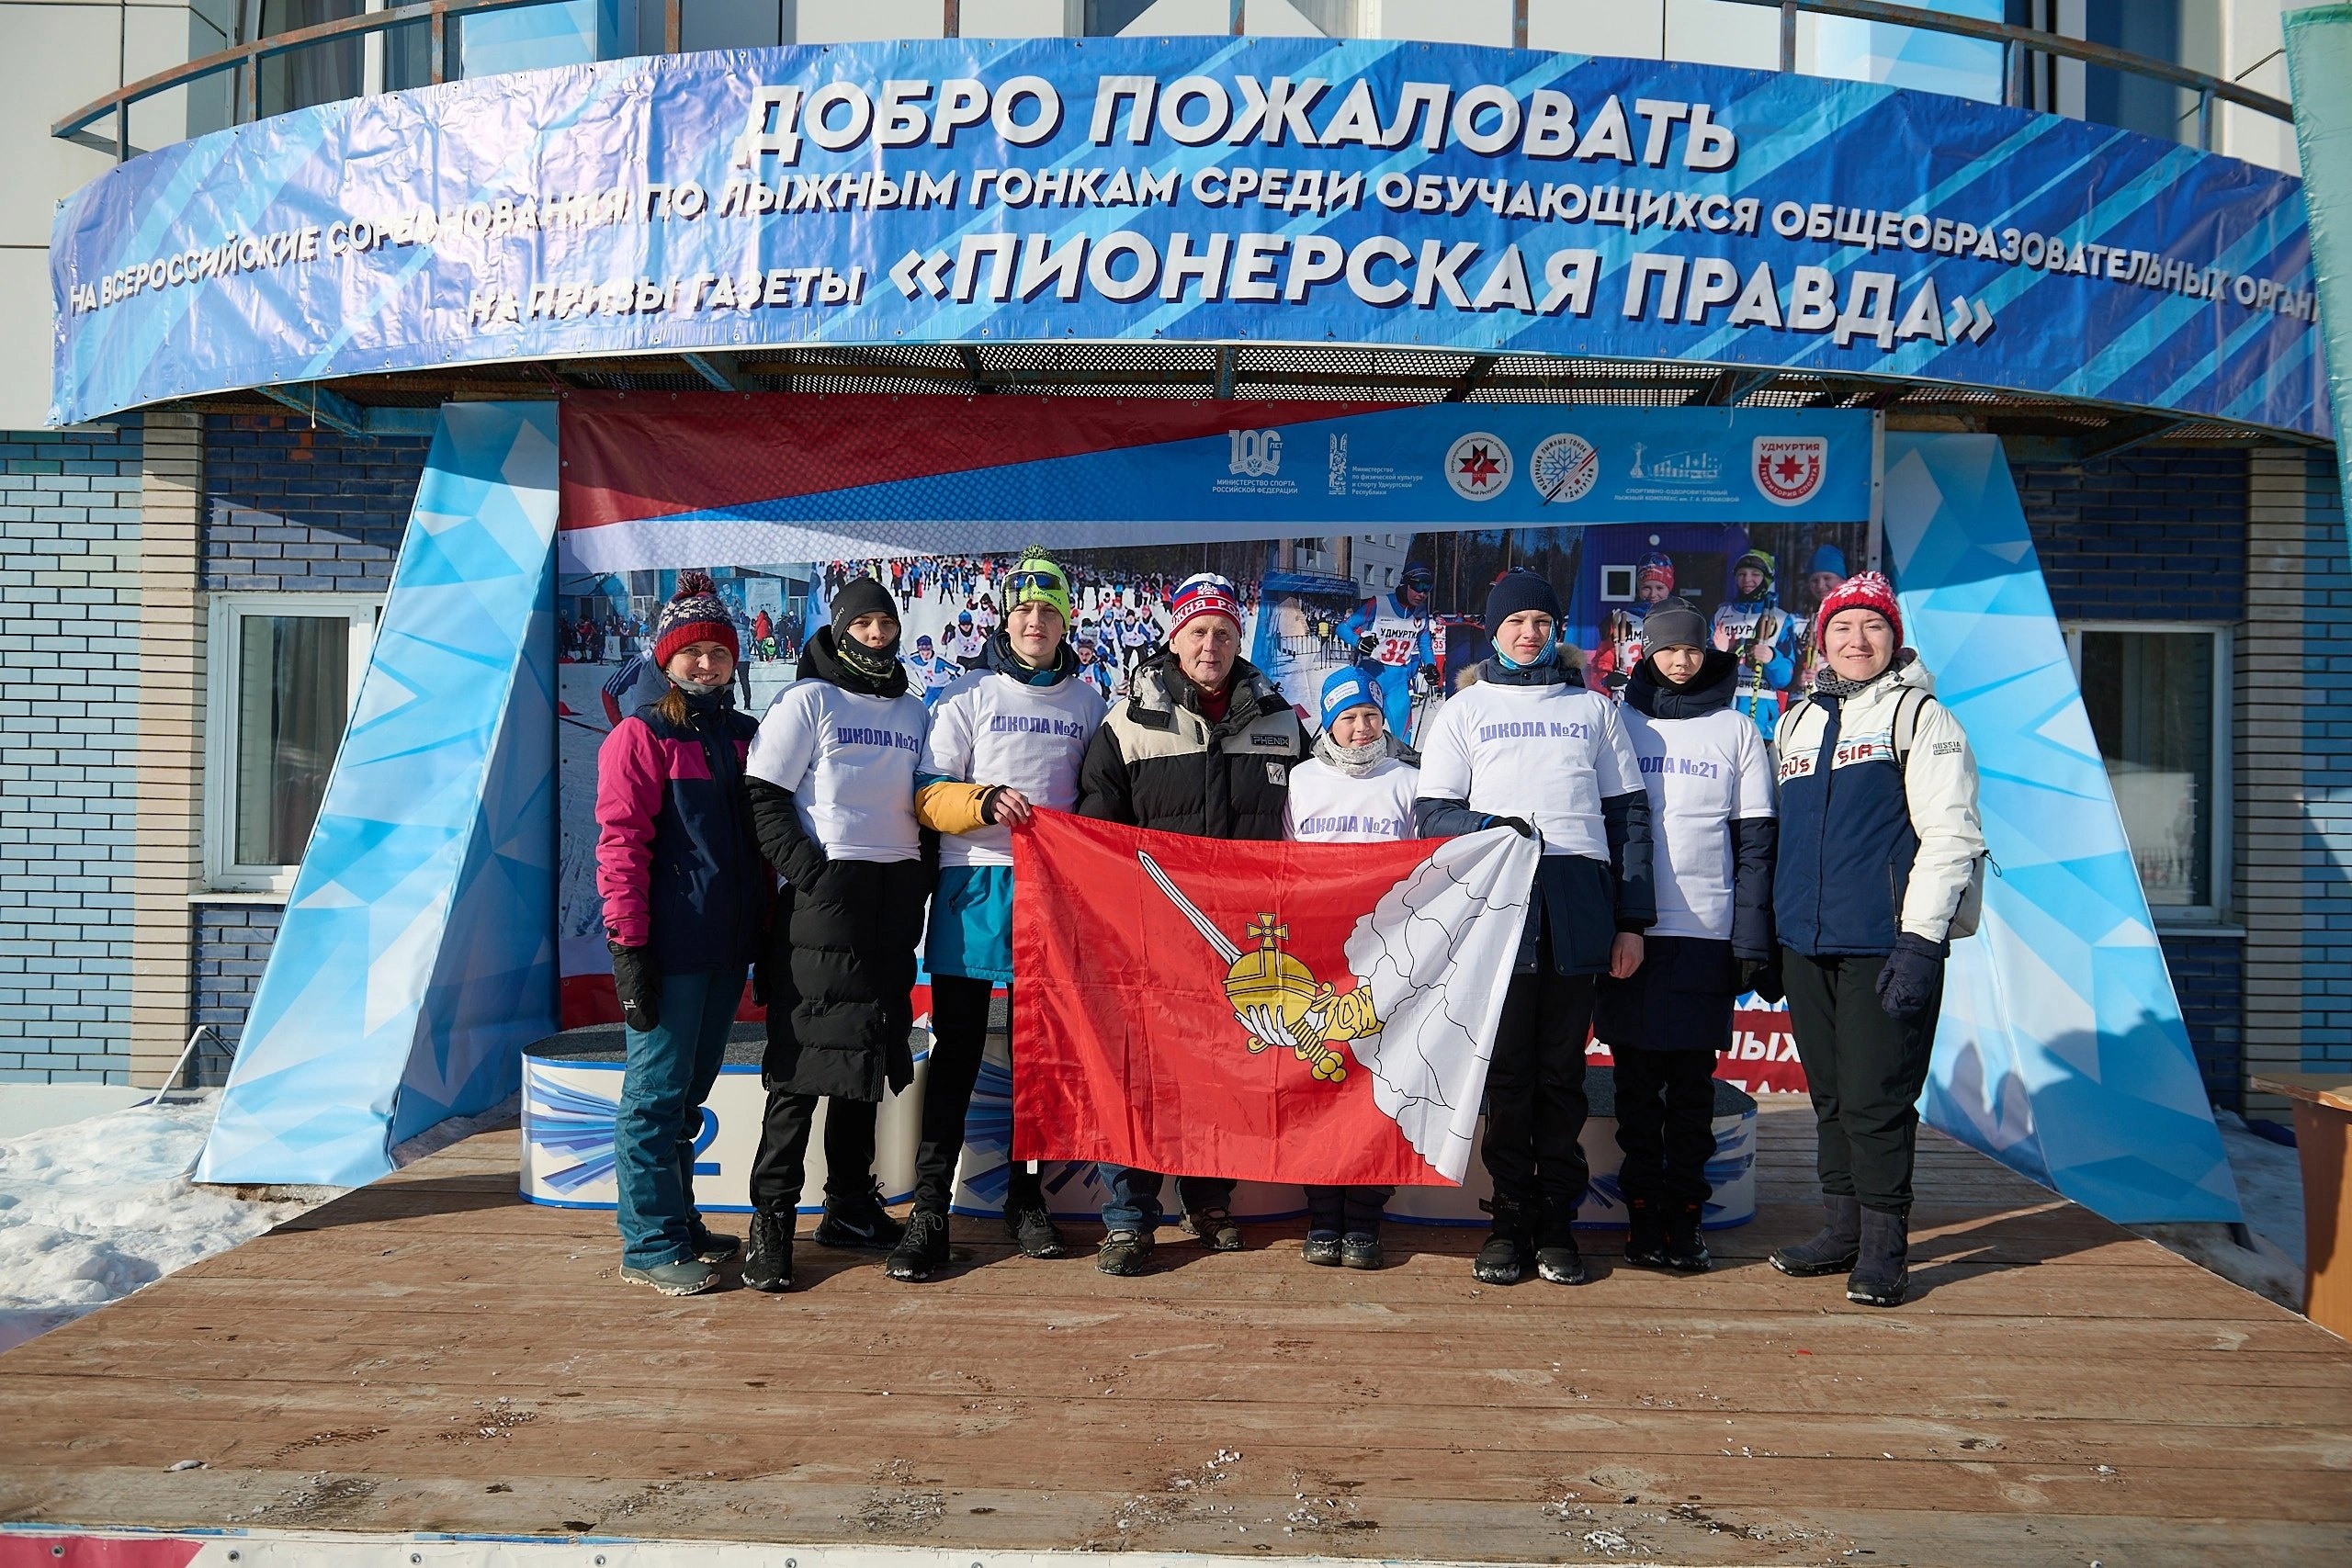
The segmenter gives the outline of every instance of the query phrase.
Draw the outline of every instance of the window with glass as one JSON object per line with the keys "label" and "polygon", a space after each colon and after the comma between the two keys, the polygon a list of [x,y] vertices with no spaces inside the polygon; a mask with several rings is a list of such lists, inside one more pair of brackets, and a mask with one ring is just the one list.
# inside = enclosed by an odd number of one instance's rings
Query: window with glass
{"label": "window with glass", "polygon": [[2215,919],[2226,903],[2228,811],[2227,631],[2209,626],[2086,622],[2067,629],[2090,727],[2106,766],[2132,853],[2149,903],[2159,918]]}
{"label": "window with glass", "polygon": [[216,890],[284,892],[289,886],[317,818],[372,639],[379,602],[357,595],[272,594],[215,596],[209,641],[206,854],[208,884]]}

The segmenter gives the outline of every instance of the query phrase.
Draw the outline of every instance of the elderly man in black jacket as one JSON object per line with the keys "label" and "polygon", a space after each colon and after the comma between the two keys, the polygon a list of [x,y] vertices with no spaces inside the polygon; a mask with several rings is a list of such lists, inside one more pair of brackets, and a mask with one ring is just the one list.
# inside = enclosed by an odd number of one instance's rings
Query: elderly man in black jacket
{"label": "elderly man in black jacket", "polygon": [[[1238,594],[1227,579],[1204,572],[1180,584],[1171,601],[1167,651],[1137,667],[1132,696],[1115,705],[1091,739],[1081,768],[1077,809],[1080,815],[1136,826],[1217,839],[1281,840],[1291,768],[1307,756],[1308,738],[1291,705],[1272,682],[1240,657],[1241,611]],[[1104,1171],[1113,1194],[1102,1212],[1107,1234],[1097,1262],[1103,1273],[1138,1275],[1148,1267],[1160,1219],[1160,1173],[1112,1167]],[[1213,1250],[1239,1250],[1243,1239],[1229,1213],[1231,1179],[1183,1175],[1177,1182],[1187,1227]]]}

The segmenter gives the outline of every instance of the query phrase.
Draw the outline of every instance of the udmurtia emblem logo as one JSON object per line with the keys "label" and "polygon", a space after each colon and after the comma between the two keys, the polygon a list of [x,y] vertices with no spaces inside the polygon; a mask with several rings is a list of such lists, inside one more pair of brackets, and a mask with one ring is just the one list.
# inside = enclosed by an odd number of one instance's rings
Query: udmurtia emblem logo
{"label": "udmurtia emblem logo", "polygon": [[1289,1049],[1317,1080],[1336,1083],[1347,1077],[1347,1059],[1335,1043],[1377,1034],[1382,1027],[1369,987],[1360,987],[1343,995],[1317,980],[1305,964],[1283,949],[1289,930],[1272,912],[1260,912],[1245,934],[1260,945],[1249,952],[1238,947],[1182,894],[1148,853],[1136,852],[1141,866],[1227,966],[1225,991],[1236,1019],[1250,1035],[1249,1048],[1253,1055],[1271,1047]]}

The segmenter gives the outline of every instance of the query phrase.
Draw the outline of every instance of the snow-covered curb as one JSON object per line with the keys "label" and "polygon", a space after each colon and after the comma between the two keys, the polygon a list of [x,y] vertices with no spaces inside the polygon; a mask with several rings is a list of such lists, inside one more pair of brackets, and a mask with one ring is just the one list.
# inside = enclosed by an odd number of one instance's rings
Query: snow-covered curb
{"label": "snow-covered curb", "polygon": [[[188,1179],[215,1117],[219,1093],[213,1092],[118,1111],[0,1142],[0,1352],[188,1266],[230,1249],[343,1194],[334,1187],[275,1187],[256,1191],[196,1185]],[[395,1165],[408,1164],[473,1134],[513,1122],[513,1101],[481,1115],[447,1122],[394,1149]]]}

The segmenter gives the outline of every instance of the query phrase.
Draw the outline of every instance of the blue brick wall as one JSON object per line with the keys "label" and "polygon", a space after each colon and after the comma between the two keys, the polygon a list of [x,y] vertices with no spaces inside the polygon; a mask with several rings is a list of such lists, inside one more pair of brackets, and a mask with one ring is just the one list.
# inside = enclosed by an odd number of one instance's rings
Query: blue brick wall
{"label": "blue brick wall", "polygon": [[[302,415],[210,416],[205,433],[205,522],[201,571],[209,591],[386,592],[430,444],[428,436],[387,436],[369,441],[311,426]],[[201,904],[195,914],[194,1022],[211,1024],[223,1048],[198,1065],[209,1081],[218,1079],[239,1037],[281,915],[278,908],[247,903]]]}
{"label": "blue brick wall", "polygon": [[0,434],[0,1082],[128,1081],[130,1017],[129,919],[135,807],[141,429],[132,415],[110,427]]}
{"label": "blue brick wall", "polygon": [[430,442],[424,436],[382,436],[370,441],[311,427],[300,415],[236,415],[207,420],[204,585],[211,591],[386,592]]}
{"label": "blue brick wall", "polygon": [[2160,940],[2208,1098],[2216,1105],[2233,1111],[2243,1111],[2243,944],[2237,939],[2165,932]]}
{"label": "blue brick wall", "polygon": [[2242,618],[2246,570],[2247,458],[2242,450],[2150,447],[2081,465],[2014,465],[2013,473],[2055,610],[2062,619],[2233,621]]}
{"label": "blue brick wall", "polygon": [[2352,561],[2335,462],[2332,455],[2313,453],[2309,468],[2304,594],[2306,678],[2310,690],[2304,715],[2306,846],[2304,857],[2303,1066],[2309,1071],[2352,1069]]}
{"label": "blue brick wall", "polygon": [[192,1025],[210,1025],[213,1032],[200,1047],[194,1076],[197,1082],[219,1082],[224,1077],[228,1060],[239,1044],[247,1014],[283,914],[276,906],[247,904],[200,905],[196,912]]}

